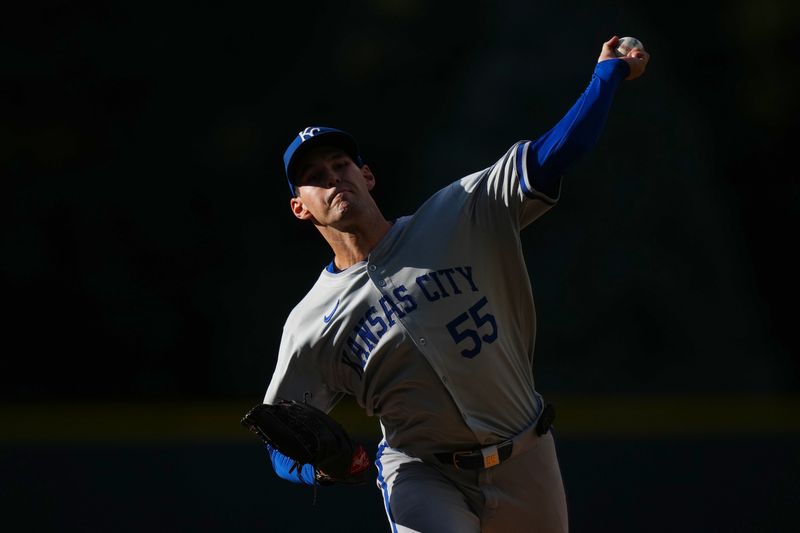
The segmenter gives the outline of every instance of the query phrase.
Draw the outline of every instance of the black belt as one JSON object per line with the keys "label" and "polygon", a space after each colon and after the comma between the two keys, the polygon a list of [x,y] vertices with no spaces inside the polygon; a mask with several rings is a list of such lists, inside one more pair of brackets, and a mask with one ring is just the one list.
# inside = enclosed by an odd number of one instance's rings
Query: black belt
{"label": "black belt", "polygon": [[[473,451],[444,452],[434,454],[437,460],[445,464],[454,466],[458,469],[466,469],[473,470],[495,466],[506,460],[511,456],[513,449],[513,440],[509,439],[498,444]],[[535,431],[538,436],[546,434],[550,429],[555,417],[555,410],[552,404],[546,404],[536,424]]]}

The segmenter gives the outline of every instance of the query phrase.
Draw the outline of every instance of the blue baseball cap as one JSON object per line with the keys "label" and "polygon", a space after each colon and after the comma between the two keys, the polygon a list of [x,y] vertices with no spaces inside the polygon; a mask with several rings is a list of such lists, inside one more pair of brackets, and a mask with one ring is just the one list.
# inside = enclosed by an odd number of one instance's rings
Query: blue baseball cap
{"label": "blue baseball cap", "polygon": [[325,145],[340,148],[352,158],[356,165],[360,167],[364,164],[356,141],[349,133],[334,128],[318,126],[310,126],[298,133],[286,150],[283,156],[286,174],[290,190],[293,196],[296,196],[294,181],[296,177],[296,165],[302,155],[308,152],[313,147]]}

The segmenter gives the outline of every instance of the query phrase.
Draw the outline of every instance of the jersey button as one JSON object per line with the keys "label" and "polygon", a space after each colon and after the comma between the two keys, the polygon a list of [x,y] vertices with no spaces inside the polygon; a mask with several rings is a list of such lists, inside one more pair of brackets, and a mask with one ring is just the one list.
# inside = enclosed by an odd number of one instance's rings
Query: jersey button
{"label": "jersey button", "polygon": [[369,271],[373,272],[376,271],[377,268],[376,265],[372,264],[368,267]]}
{"label": "jersey button", "polygon": [[422,336],[419,340],[419,344],[424,346],[426,343],[427,342],[425,338],[423,337]]}
{"label": "jersey button", "polygon": [[380,280],[378,280],[378,284],[380,287],[384,287],[386,285],[386,281],[382,279]]}

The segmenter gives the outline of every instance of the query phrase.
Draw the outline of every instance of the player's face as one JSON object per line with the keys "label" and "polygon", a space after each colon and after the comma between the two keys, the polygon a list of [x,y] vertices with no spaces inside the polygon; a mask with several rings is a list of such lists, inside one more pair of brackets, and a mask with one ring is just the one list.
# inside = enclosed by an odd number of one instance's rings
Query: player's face
{"label": "player's face", "polygon": [[291,199],[291,207],[295,215],[301,219],[309,219],[321,225],[329,226],[353,216],[373,200],[369,192],[374,186],[374,177],[366,165],[359,168],[348,154],[339,149],[325,146],[314,149],[301,160],[298,166],[299,170],[295,185],[297,197]]}

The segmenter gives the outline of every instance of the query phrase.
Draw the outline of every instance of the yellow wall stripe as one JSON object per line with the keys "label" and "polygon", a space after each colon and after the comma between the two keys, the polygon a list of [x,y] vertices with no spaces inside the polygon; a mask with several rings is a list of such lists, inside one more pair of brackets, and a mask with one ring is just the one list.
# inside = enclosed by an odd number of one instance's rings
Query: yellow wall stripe
{"label": "yellow wall stripe", "polygon": [[[569,437],[670,437],[729,436],[765,433],[772,434],[800,435],[800,396],[729,396],[709,395],[705,396],[570,396],[547,398],[556,405],[557,416],[555,424],[558,435]],[[256,438],[239,425],[240,418],[255,401],[223,401],[219,402],[10,404],[0,404],[0,443],[40,442],[133,442],[194,441],[248,441]],[[354,436],[378,438],[380,434],[376,419],[367,418],[352,401],[344,401],[332,413]]]}

